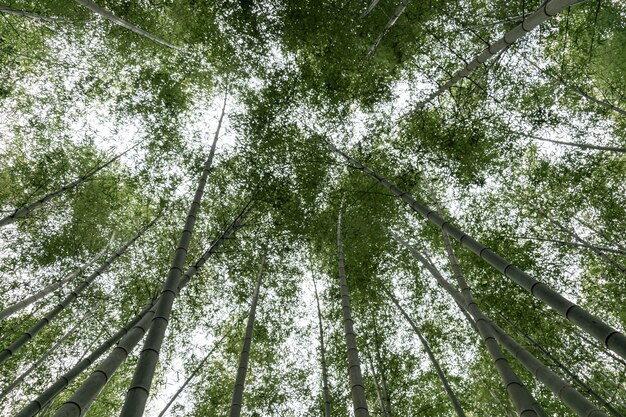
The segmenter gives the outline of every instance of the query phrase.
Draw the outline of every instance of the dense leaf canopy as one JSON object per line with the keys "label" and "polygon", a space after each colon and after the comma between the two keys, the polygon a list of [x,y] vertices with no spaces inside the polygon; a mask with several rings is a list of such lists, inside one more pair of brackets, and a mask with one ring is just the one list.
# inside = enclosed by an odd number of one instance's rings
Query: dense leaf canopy
{"label": "dense leaf canopy", "polygon": [[[360,162],[432,210],[440,204],[442,216],[521,269],[623,333],[626,322],[626,3],[618,0],[578,1],[551,17],[430,101],[423,100],[544,3],[537,1],[421,1],[293,0],[138,1],[6,0],[0,9],[0,216],[11,220],[0,226],[0,309],[5,309],[57,282],[55,290],[0,320],[0,349],[6,348],[58,304],[145,225],[157,218],[133,244],[36,335],[0,365],[0,392],[43,356],[43,360],[0,401],[0,415],[13,416],[161,294],[225,102],[225,115],[183,269],[192,265],[248,206],[241,223],[191,279],[174,302],[144,415],[157,417],[189,376],[194,375],[164,415],[228,416],[253,291],[262,259],[266,255],[242,405],[244,416],[324,416],[322,367],[316,295],[319,291],[331,416],[353,416],[338,262],[337,224],[339,212],[349,295],[367,402],[371,416],[452,416],[456,414],[424,346],[388,294],[395,296],[422,333],[467,416],[516,416],[517,412],[484,344],[456,302],[394,234],[425,255],[447,280],[455,282],[440,229],[424,219],[390,188],[363,172]],[[479,308],[519,343],[610,416],[626,415],[626,358],[622,358],[458,243],[452,245]],[[86,414],[93,417],[119,415],[142,348],[141,341],[111,378]],[[506,351],[511,367],[550,417],[577,415]],[[41,409],[40,415],[53,415],[95,368],[98,360]]]}

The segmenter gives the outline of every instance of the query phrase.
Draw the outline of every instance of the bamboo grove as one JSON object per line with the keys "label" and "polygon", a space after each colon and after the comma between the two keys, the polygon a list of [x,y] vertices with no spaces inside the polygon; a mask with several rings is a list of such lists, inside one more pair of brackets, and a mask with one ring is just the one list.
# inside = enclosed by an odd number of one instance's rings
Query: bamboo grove
{"label": "bamboo grove", "polygon": [[626,404],[626,3],[616,0],[427,1],[389,0],[293,1],[221,0],[217,1],[6,0],[0,10],[0,416],[148,416],[356,416],[524,416],[624,417]]}

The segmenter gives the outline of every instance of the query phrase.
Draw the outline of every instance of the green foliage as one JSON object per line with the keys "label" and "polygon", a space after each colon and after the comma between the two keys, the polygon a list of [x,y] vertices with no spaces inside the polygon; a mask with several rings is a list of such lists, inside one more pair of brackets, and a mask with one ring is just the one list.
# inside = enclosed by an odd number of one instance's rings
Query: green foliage
{"label": "green foliage", "polygon": [[[455,304],[416,259],[389,236],[393,230],[428,255],[446,278],[452,279],[440,233],[390,192],[327,148],[329,141],[434,210],[433,194],[441,203],[445,217],[498,253],[618,329],[624,330],[626,243],[626,160],[623,154],[546,143],[543,139],[626,148],[626,117],[608,106],[626,110],[626,8],[622,1],[583,2],[550,19],[429,104],[415,111],[418,102],[519,21],[497,22],[535,10],[542,2],[439,1],[411,2],[371,55],[367,54],[399,3],[381,0],[366,17],[360,17],[368,2],[348,1],[238,0],[96,1],[117,16],[181,48],[172,50],[96,15],[74,1],[15,0],[5,7],[34,14],[0,12],[0,207],[2,218],[56,190],[137,143],[133,150],[77,187],[62,193],[17,222],[0,229],[0,308],[5,308],[59,280],[104,248],[109,256],[162,209],[164,215],[66,311],[16,355],[1,365],[0,390],[81,319],[80,330],[26,380],[0,408],[11,416],[160,293],[215,130],[216,111],[227,91],[227,115],[184,266],[192,265],[249,201],[251,208],[240,229],[208,261],[175,301],[147,411],[155,416],[210,349],[216,349],[169,411],[169,416],[224,416],[228,410],[251,296],[261,256],[267,249],[269,257],[258,308],[244,399],[243,416],[315,416],[323,414],[317,320],[311,281],[315,276],[320,292],[332,415],[348,417],[352,411],[337,269],[337,218],[341,211],[347,279],[370,413],[381,413],[371,369],[386,378],[394,416],[449,416],[455,413],[417,337],[382,290],[393,290],[430,343],[468,417],[516,413],[484,347]],[[453,244],[478,304],[490,317],[550,367],[549,358],[522,334],[531,337],[625,414],[624,366],[573,326],[457,243]],[[102,261],[96,262],[67,286],[0,322],[2,349],[50,309]],[[88,413],[94,417],[118,414],[136,364],[136,350],[107,385]],[[511,365],[550,415],[574,415],[509,355]],[[52,415],[87,376],[83,374],[41,415]]]}

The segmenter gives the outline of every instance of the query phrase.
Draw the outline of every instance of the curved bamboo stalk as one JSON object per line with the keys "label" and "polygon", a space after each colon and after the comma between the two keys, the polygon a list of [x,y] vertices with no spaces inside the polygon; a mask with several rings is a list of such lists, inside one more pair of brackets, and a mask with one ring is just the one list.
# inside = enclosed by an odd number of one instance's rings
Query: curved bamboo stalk
{"label": "curved bamboo stalk", "polygon": [[261,283],[264,271],[264,267],[267,259],[267,254],[264,255],[260,265],[256,285],[253,294],[246,329],[235,382],[233,392],[230,410],[230,417],[240,417],[241,413],[246,374],[248,369],[249,355],[251,346],[256,313]]}
{"label": "curved bamboo stalk", "polygon": [[466,416],[440,365],[430,347],[430,346],[415,323],[401,305],[393,293],[385,287],[383,287],[383,291],[392,301],[400,311],[402,315],[407,321],[418,337],[428,356],[439,378],[442,383],[456,413],[460,417],[464,417]]}
{"label": "curved bamboo stalk", "polygon": [[148,313],[156,300],[145,305],[143,309],[121,329],[96,348],[93,352],[86,357],[82,359],[68,371],[60,377],[52,384],[19,412],[13,417],[33,417],[48,405],[78,376],[96,361],[101,356],[116,343]]}
{"label": "curved bamboo stalk", "polygon": [[343,319],[349,369],[349,376],[354,413],[355,417],[370,417],[367,403],[361,369],[356,337],[354,332],[350,300],[344,262],[342,231],[341,233],[342,215],[339,211],[337,227],[338,255],[338,270],[340,281],[340,288]]}
{"label": "curved bamboo stalk", "polygon": [[623,358],[626,358],[626,336],[574,303],[570,301],[546,285],[515,266],[509,261],[502,257],[461,230],[429,208],[418,202],[411,196],[401,190],[395,185],[374,171],[339,150],[332,143],[326,142],[330,149],[342,156],[356,168],[371,177],[405,202],[428,221],[445,232],[512,281],[549,306]]}
{"label": "curved bamboo stalk", "polygon": [[226,92],[222,109],[209,155],[205,163],[193,200],[187,214],[186,220],[175,251],[167,278],[163,284],[155,315],[138,360],[130,387],[127,393],[121,413],[121,417],[139,417],[143,414],[159,356],[159,352],[165,335],[169,318],[177,292],[179,283],[200,204],[211,168],[216,146],[225,112],[227,100]]}
{"label": "curved bamboo stalk", "polygon": [[75,0],[81,5],[87,8],[99,16],[131,31],[152,41],[177,51],[181,51],[181,48],[170,43],[120,18],[91,0]]}
{"label": "curved bamboo stalk", "polygon": [[484,63],[504,49],[511,45],[523,37],[542,23],[560,12],[570,6],[582,2],[579,0],[553,0],[543,4],[542,6],[531,14],[519,25],[509,31],[500,39],[486,48],[462,69],[458,71],[446,82],[424,100],[416,105],[416,110],[419,110],[453,86],[462,79],[466,77]]}
{"label": "curved bamboo stalk", "polygon": [[77,179],[65,185],[59,189],[48,194],[36,201],[15,210],[13,214],[0,219],[0,227],[10,224],[26,216],[36,209],[55,197],[65,192],[78,186],[103,169],[107,167],[127,153],[139,145],[139,142],[125,151],[107,161],[106,163],[89,171],[85,174]]}
{"label": "curved bamboo stalk", "polygon": [[[47,286],[38,292],[0,311],[0,320],[1,320],[17,312],[22,310],[32,304],[78,277],[89,265],[98,261],[102,257],[108,248],[108,244],[90,260],[86,262],[67,275],[59,281],[51,284]],[[113,239],[113,235],[109,241],[109,245]]]}
{"label": "curved bamboo stalk", "polygon": [[146,230],[156,223],[162,213],[161,211],[153,220],[143,227],[126,243],[121,247],[110,257],[94,272],[77,286],[55,307],[51,310],[41,319],[19,337],[10,345],[0,352],[0,365],[8,359],[27,343],[31,340],[57,316],[78,298],[81,294],[95,279],[108,270],[113,262],[124,254],[133,243],[142,236]]}

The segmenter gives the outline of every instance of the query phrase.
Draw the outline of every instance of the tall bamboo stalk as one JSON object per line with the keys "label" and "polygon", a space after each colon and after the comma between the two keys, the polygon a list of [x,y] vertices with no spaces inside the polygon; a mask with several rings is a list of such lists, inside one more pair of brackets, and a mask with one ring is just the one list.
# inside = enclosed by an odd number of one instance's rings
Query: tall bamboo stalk
{"label": "tall bamboo stalk", "polygon": [[182,49],[142,29],[115,15],[109,11],[95,3],[93,0],[75,0],[81,5],[87,8],[101,17],[112,22],[113,23],[131,31],[152,41],[177,51]]}
{"label": "tall bamboo stalk", "polygon": [[246,329],[235,382],[233,389],[233,393],[229,417],[239,417],[241,413],[245,381],[248,368],[249,357],[252,340],[253,332],[260,289],[261,284],[264,271],[264,266],[267,259],[267,254],[265,254],[262,259],[259,269],[256,285],[253,294]]}
{"label": "tall bamboo stalk", "polygon": [[[0,311],[0,320],[1,320],[17,312],[22,310],[32,304],[78,277],[89,265],[98,261],[103,256],[109,246],[107,245],[91,259],[80,266],[60,280],[47,286],[38,292]],[[109,242],[111,243],[113,236]]]}
{"label": "tall bamboo stalk", "polygon": [[488,325],[482,312],[474,301],[471,291],[464,281],[463,275],[456,275],[460,269],[456,263],[453,269],[462,292],[460,293],[449,283],[443,277],[436,267],[414,248],[395,234],[391,234],[396,241],[407,248],[429,271],[441,286],[452,295],[457,294],[455,301],[461,306],[466,307],[474,319],[480,336],[481,337],[507,391],[520,417],[533,416],[545,416],[546,414],[513,370],[496,341],[495,332],[492,327]]}
{"label": "tall bamboo stalk", "polygon": [[211,168],[216,146],[225,112],[227,100],[226,93],[222,110],[209,155],[206,161],[191,205],[177,247],[175,251],[167,278],[162,286],[161,295],[157,304],[156,313],[145,341],[120,415],[124,417],[139,417],[143,414],[159,356],[160,349],[164,338],[169,318],[174,302],[192,234],[207,180]]}
{"label": "tall bamboo stalk", "polygon": [[77,179],[61,187],[61,188],[46,195],[40,199],[32,203],[17,209],[10,215],[0,219],[0,227],[10,224],[26,216],[36,209],[55,197],[62,194],[67,191],[76,187],[90,178],[103,169],[107,167],[127,153],[139,145],[139,142],[130,148],[109,160],[103,164],[89,171],[85,174]]}
{"label": "tall bamboo stalk", "polygon": [[314,289],[317,309],[320,343],[320,350],[322,374],[323,402],[324,400],[324,413],[325,417],[331,417],[330,398],[329,390],[328,385],[328,379],[326,361],[326,354],[325,350],[323,326],[320,303],[315,278],[313,278]]}
{"label": "tall bamboo stalk", "polygon": [[110,268],[111,264],[117,259],[122,256],[135,241],[140,238],[145,231],[153,225],[161,217],[162,210],[153,220],[143,227],[126,243],[117,250],[116,253],[109,257],[100,267],[73,289],[71,293],[64,298],[59,304],[49,311],[46,315],[14,341],[13,343],[0,352],[0,365],[8,359],[27,343],[31,340],[57,316],[81,295],[84,290],[98,277]]}
{"label": "tall bamboo stalk", "polygon": [[[546,366],[489,319],[478,307],[473,298],[472,292],[465,279],[446,231],[442,229],[442,237],[448,258],[466,303],[465,307],[474,318],[479,326],[482,320],[495,331],[495,338],[507,350],[529,371],[548,388],[565,404],[580,417],[606,417],[605,413],[601,411],[568,383]],[[430,189],[431,195],[439,213],[442,212],[434,192]],[[478,317],[473,311],[479,312]]]}
{"label": "tall bamboo stalk", "polygon": [[384,292],[396,306],[407,321],[418,337],[428,356],[449,398],[458,417],[466,417],[464,412],[442,369],[429,344],[415,323],[404,309],[395,295],[385,287],[382,288]]}
{"label": "tall bamboo stalk", "polygon": [[456,72],[448,81],[444,83],[424,100],[416,105],[416,110],[419,110],[453,86],[462,79],[466,77],[480,66],[496,55],[501,51],[511,45],[544,22],[570,6],[582,2],[579,0],[552,0],[545,3],[539,8],[525,18],[522,23],[509,31],[500,39],[486,48],[462,69]]}
{"label": "tall bamboo stalk", "polygon": [[547,71],[543,69],[533,60],[524,56],[522,56],[523,59],[534,67],[541,73],[547,76],[552,79],[558,83],[566,89],[577,95],[602,107],[604,107],[622,115],[626,115],[626,111],[607,102],[596,98],[586,93],[578,87],[570,85],[559,75],[554,75]]}
{"label": "tall bamboo stalk", "polygon": [[[84,415],[113,375],[125,361],[130,353],[142,339],[148,330],[154,317],[158,303],[157,299],[154,307],[120,340],[117,347],[107,356],[64,404],[58,410],[54,417],[78,417]],[[176,289],[177,296],[190,280],[212,255],[216,253],[220,246],[234,234],[239,227],[248,210],[249,202],[235,219],[210,246],[198,260],[185,273],[180,279]]]}
{"label": "tall bamboo stalk", "polygon": [[121,329],[102,343],[91,353],[86,357],[82,359],[68,371],[60,377],[52,384],[19,412],[13,417],[33,417],[49,404],[78,376],[96,361],[101,356],[116,343],[132,328],[150,311],[155,301],[154,300],[144,306],[144,308]]}
{"label": "tall bamboo stalk", "polygon": [[371,1],[367,8],[362,12],[361,17],[362,18],[366,17],[373,9],[377,4],[378,4],[379,0],[371,0]]}
{"label": "tall bamboo stalk", "polygon": [[344,262],[342,233],[341,229],[342,219],[342,215],[339,211],[337,227],[338,253],[338,270],[340,281],[341,304],[342,308],[344,327],[344,333],[346,342],[349,371],[349,376],[354,413],[355,417],[370,417],[368,409],[361,369],[356,337],[354,332],[351,307]]}
{"label": "tall bamboo stalk", "polygon": [[553,221],[558,227],[569,235],[576,240],[593,251],[597,255],[608,263],[612,266],[622,274],[626,276],[626,267],[625,267],[613,259],[611,258],[598,248],[590,244],[573,230],[567,228],[557,221]]}
{"label": "tall bamboo stalk", "polygon": [[626,255],[626,251],[620,249],[616,249],[604,246],[597,245],[588,243],[580,243],[555,239],[551,239],[538,237],[522,236],[510,236],[513,238],[517,239],[532,240],[557,243],[568,246],[585,248],[590,249],[596,249],[600,251],[605,252],[621,255]]}
{"label": "tall bamboo stalk", "polygon": [[411,196],[401,190],[395,185],[377,173],[339,150],[332,143],[326,142],[330,149],[342,156],[356,168],[371,177],[405,202],[428,221],[442,230],[518,285],[549,306],[623,358],[626,359],[626,336],[574,303],[568,300],[545,284],[540,282],[464,232],[429,208],[418,202]]}
{"label": "tall bamboo stalk", "polygon": [[375,389],[380,408],[380,414],[385,417],[387,414],[386,406],[384,401],[382,392],[376,371],[373,365],[372,356],[365,352],[366,361],[365,366],[365,373],[368,374],[368,366],[371,371]]}

